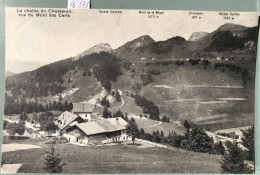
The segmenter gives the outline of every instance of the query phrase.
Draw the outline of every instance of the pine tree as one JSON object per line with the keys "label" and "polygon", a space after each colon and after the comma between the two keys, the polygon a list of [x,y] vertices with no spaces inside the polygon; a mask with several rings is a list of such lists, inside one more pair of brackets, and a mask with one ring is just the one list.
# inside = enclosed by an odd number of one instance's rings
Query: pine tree
{"label": "pine tree", "polygon": [[119,102],[121,101],[121,99],[120,95],[118,91],[116,91],[115,96],[116,101]]}
{"label": "pine tree", "polygon": [[57,104],[57,110],[62,111],[63,111],[63,105],[60,100]]}
{"label": "pine tree", "polygon": [[22,121],[28,120],[28,118],[27,113],[26,115],[23,111],[23,113],[19,115],[19,119]]}
{"label": "pine tree", "polygon": [[53,106],[53,110],[57,110],[57,102],[55,100],[52,105]]}
{"label": "pine tree", "polygon": [[164,137],[164,133],[161,129],[161,136]]}
{"label": "pine tree", "polygon": [[222,143],[223,142],[219,141],[217,151],[218,149],[218,153],[222,155],[223,154],[225,153],[225,148]]}
{"label": "pine tree", "polygon": [[119,110],[112,116],[115,117],[119,117],[124,118],[124,116],[121,110]]}
{"label": "pine tree", "polygon": [[64,110],[69,110],[69,105],[67,99],[64,104]]}
{"label": "pine tree", "polygon": [[139,135],[139,133],[137,125],[134,119],[132,118],[131,118],[128,123],[127,129],[127,133],[132,136],[132,139],[134,145],[135,137],[136,139]]}
{"label": "pine tree", "polygon": [[169,124],[170,120],[167,116],[163,116],[162,119],[163,122],[168,122]]}
{"label": "pine tree", "polygon": [[183,124],[183,125],[187,130],[188,133],[190,129],[190,125],[186,119]]}
{"label": "pine tree", "polygon": [[63,101],[61,100],[63,99],[61,95],[59,97],[59,101]]}
{"label": "pine tree", "polygon": [[111,118],[113,116],[111,114],[106,107],[105,107],[103,111],[103,118]]}
{"label": "pine tree", "polygon": [[125,117],[124,118],[127,123],[129,121],[128,116],[127,112],[126,114],[125,112]]}
{"label": "pine tree", "polygon": [[110,106],[109,99],[108,101],[106,96],[102,98],[101,103],[102,106],[109,108]]}
{"label": "pine tree", "polygon": [[52,111],[53,109],[53,105],[51,101],[50,100],[49,107],[49,111]]}
{"label": "pine tree", "polygon": [[42,104],[39,104],[38,107],[38,111],[41,112],[45,111],[45,110]]}
{"label": "pine tree", "polygon": [[114,89],[111,93],[111,94],[114,98],[115,95],[115,93]]}
{"label": "pine tree", "polygon": [[242,138],[243,144],[248,150],[248,154],[247,159],[252,160],[254,160],[255,155],[254,152],[254,126],[251,127],[245,130],[242,130],[243,136]]}
{"label": "pine tree", "polygon": [[230,143],[228,146],[228,150],[223,156],[222,160],[222,164],[221,169],[222,167],[222,173],[243,174],[249,174],[253,173],[253,170],[246,164],[244,162],[246,154],[240,149],[236,143]]}
{"label": "pine tree", "polygon": [[73,104],[70,102],[69,104],[68,111],[71,111],[73,108]]}
{"label": "pine tree", "polygon": [[45,111],[48,111],[49,109],[49,107],[47,103],[46,103],[45,107]]}
{"label": "pine tree", "polygon": [[16,131],[17,123],[10,123],[7,125],[7,129],[6,129],[9,135],[11,136],[15,135]]}
{"label": "pine tree", "polygon": [[16,133],[21,136],[22,135],[24,134],[25,130],[25,121],[19,121],[19,122],[16,128]]}
{"label": "pine tree", "polygon": [[55,133],[56,130],[58,130],[58,127],[53,121],[49,120],[45,123],[43,130],[47,132],[48,134],[51,133]]}
{"label": "pine tree", "polygon": [[61,164],[62,159],[60,155],[59,154],[55,155],[55,152],[53,144],[50,148],[50,151],[47,151],[47,153],[44,158],[45,162],[44,160],[44,165],[43,170],[47,173],[61,173],[63,170],[63,166],[67,165],[66,164],[66,163]]}

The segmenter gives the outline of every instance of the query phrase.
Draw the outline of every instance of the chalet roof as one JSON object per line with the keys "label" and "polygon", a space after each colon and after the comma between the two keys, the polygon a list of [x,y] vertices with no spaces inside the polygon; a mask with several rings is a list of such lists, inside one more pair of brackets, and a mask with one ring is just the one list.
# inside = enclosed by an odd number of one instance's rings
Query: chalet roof
{"label": "chalet roof", "polygon": [[[63,120],[64,125],[63,126],[60,124],[59,123],[59,128],[62,129],[64,128],[77,119],[78,117],[81,118],[80,116],[74,114],[67,111],[63,112],[57,119],[58,120]],[[84,120],[83,117],[82,119]]]}
{"label": "chalet roof", "polygon": [[73,110],[71,111],[75,112],[90,113],[94,112],[93,111],[94,106],[92,104],[88,103],[73,103]]}
{"label": "chalet roof", "polygon": [[82,130],[86,135],[93,135],[103,133],[112,132],[126,129],[127,127],[127,122],[120,117],[116,118],[112,118],[99,120],[83,123],[81,123],[77,124],[78,128]]}

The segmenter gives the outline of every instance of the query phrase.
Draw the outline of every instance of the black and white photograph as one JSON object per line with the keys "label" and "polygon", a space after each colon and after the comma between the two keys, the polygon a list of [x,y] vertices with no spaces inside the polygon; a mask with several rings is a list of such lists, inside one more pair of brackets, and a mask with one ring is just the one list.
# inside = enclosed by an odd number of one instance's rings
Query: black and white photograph
{"label": "black and white photograph", "polygon": [[258,32],[258,13],[252,12],[186,11],[162,10],[133,10],[99,9],[84,10],[51,8],[29,8],[11,7],[5,9],[5,102],[4,106],[1,173],[62,173],[85,174],[139,174],[156,173],[243,174],[254,173],[255,156],[254,141],[254,111],[255,79]]}

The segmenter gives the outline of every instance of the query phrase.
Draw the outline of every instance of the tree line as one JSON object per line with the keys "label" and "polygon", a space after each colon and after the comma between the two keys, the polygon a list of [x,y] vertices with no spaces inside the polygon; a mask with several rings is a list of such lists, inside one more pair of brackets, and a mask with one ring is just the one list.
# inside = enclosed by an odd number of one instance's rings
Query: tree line
{"label": "tree line", "polygon": [[70,103],[67,101],[64,102],[60,101],[55,101],[47,103],[44,106],[42,103],[38,103],[36,96],[34,101],[29,101],[28,103],[24,97],[23,97],[19,100],[18,100],[12,96],[10,96],[6,94],[5,99],[4,115],[20,114],[24,112],[24,113],[28,114],[34,112],[42,112],[55,110],[64,111],[70,111],[73,109],[73,105],[70,101]]}
{"label": "tree line", "polygon": [[159,131],[155,132],[155,130],[152,134],[146,133],[142,127],[139,131],[139,133],[138,138],[155,142],[161,143],[180,148],[193,151],[196,152],[200,152],[212,154],[224,154],[225,150],[224,146],[223,146],[222,142],[216,143],[214,143],[214,140],[210,137],[200,128],[195,127],[193,128],[189,128],[185,134],[186,135],[179,135],[174,132],[170,133],[166,137],[163,131],[159,132]]}
{"label": "tree line", "polygon": [[21,137],[24,134],[25,130],[25,121],[21,120],[18,123],[14,122],[15,123],[10,123],[6,121],[4,121],[4,130],[5,128],[10,136],[15,136],[13,135],[17,134]]}
{"label": "tree line", "polygon": [[124,120],[128,122],[129,121],[128,116],[128,114],[127,113],[123,114],[123,113],[120,109],[113,114],[105,107],[104,107],[102,115],[104,119],[105,117],[106,119],[109,118],[113,118],[120,117],[124,119]]}
{"label": "tree line", "polygon": [[17,122],[11,123],[5,120],[4,123],[4,129],[6,129],[10,136],[14,136],[16,133],[21,136],[22,135],[23,135],[26,129],[25,123],[27,121],[33,124],[37,124],[36,123],[40,124],[40,131],[44,131],[48,133],[53,133],[57,131],[58,130],[58,126],[56,125],[54,121],[55,117],[52,112],[44,112],[40,114],[33,114],[31,118],[28,117],[27,114],[23,113],[19,115],[19,121],[20,122],[16,123]]}
{"label": "tree line", "polygon": [[135,99],[135,103],[136,105],[141,107],[144,113],[151,115],[149,117],[150,119],[159,121],[160,120],[160,116],[159,116],[160,114],[158,106],[153,103],[153,102],[148,100],[144,97],[143,97],[138,94],[134,95],[132,95]]}

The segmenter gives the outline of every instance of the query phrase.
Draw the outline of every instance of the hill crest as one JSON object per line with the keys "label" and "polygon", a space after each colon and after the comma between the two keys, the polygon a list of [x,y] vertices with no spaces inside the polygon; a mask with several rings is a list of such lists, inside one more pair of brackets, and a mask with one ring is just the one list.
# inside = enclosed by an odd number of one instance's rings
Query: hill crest
{"label": "hill crest", "polygon": [[94,53],[107,52],[111,52],[112,50],[111,46],[109,45],[111,44],[106,43],[102,43],[97,45],[96,45],[83,52],[75,57],[74,56],[74,60],[76,60],[87,55],[93,54]]}
{"label": "hill crest", "polygon": [[209,34],[210,33],[204,32],[195,32],[191,34],[188,40],[189,41],[197,41],[201,39],[205,36]]}
{"label": "hill crest", "polygon": [[128,42],[116,49],[115,48],[115,52],[118,56],[119,55],[132,52],[136,49],[142,46],[144,46],[152,43],[155,41],[148,35],[145,35],[141,36],[133,40]]}

